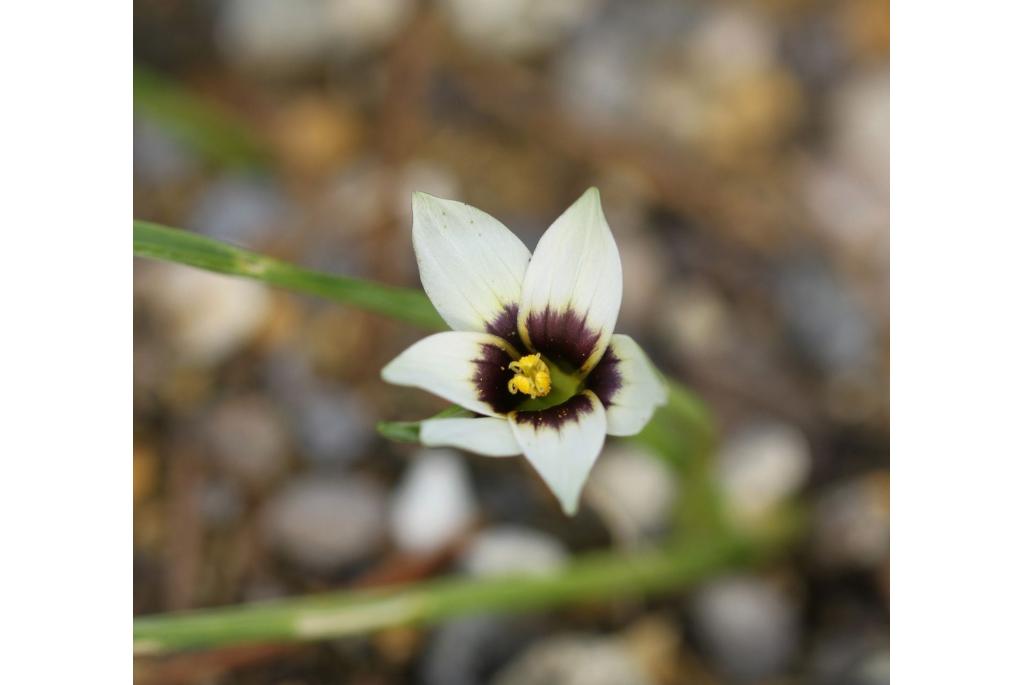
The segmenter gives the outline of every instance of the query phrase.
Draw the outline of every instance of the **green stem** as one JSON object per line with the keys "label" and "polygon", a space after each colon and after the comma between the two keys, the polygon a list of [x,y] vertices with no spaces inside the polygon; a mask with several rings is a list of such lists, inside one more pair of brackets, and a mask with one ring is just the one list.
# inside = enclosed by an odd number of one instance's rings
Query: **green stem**
{"label": "green stem", "polygon": [[323,297],[409,323],[430,330],[446,330],[447,326],[422,292],[309,270],[211,239],[201,235],[148,222],[136,220],[134,224],[134,255],[189,265],[216,272],[245,277],[304,293]]}
{"label": "green stem", "polygon": [[766,560],[788,543],[798,528],[798,517],[780,518],[753,539],[734,534],[697,539],[690,543],[635,555],[607,554],[580,559],[560,572],[539,576],[514,576],[479,579],[443,579],[410,586],[369,591],[332,593],[239,606],[137,618],[134,629],[134,650],[137,655],[159,654],[182,649],[215,647],[235,644],[318,640],[360,634],[395,626],[433,623],[459,616],[477,613],[516,613],[590,601],[640,597],[659,592],[678,591],[728,568]]}
{"label": "green stem", "polygon": [[159,125],[206,160],[233,167],[252,168],[266,165],[270,154],[256,135],[243,120],[202,96],[180,85],[171,78],[137,64],[134,69],[133,98],[135,110]]}

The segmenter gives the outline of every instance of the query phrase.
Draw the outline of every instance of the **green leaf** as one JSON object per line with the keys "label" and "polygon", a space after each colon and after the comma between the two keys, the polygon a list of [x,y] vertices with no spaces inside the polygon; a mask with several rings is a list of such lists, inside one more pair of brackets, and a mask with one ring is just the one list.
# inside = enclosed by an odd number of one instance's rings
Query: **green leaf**
{"label": "green leaf", "polygon": [[221,273],[245,277],[300,292],[323,297],[368,311],[403,321],[428,330],[446,330],[447,326],[422,292],[308,270],[193,233],[148,222],[135,220],[134,225],[134,252],[136,256],[184,264]]}
{"label": "green leaf", "polygon": [[170,134],[204,158],[216,163],[231,166],[251,167],[266,164],[268,153],[244,122],[216,104],[182,87],[171,79],[137,64],[134,71],[134,108],[139,112],[162,127]]}
{"label": "green leaf", "polygon": [[[410,443],[419,443],[420,426],[425,419],[418,421],[383,421],[377,423],[376,428],[379,434],[386,438],[397,442]],[[473,413],[458,406],[450,406],[429,419],[472,417]]]}

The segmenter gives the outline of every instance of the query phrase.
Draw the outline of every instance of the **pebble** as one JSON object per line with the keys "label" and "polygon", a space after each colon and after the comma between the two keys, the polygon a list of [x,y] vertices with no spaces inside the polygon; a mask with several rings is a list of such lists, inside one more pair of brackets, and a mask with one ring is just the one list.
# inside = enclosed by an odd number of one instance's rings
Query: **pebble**
{"label": "pebble", "polygon": [[727,304],[720,294],[709,285],[698,281],[687,281],[670,286],[668,295],[658,300],[662,313],[658,319],[659,331],[669,342],[669,349],[675,351],[677,361],[684,363],[691,358],[710,359],[722,354],[731,348],[735,335]]}
{"label": "pebble", "polygon": [[289,446],[289,432],[284,419],[272,403],[259,395],[227,399],[211,412],[205,427],[205,433],[213,457],[225,474],[253,488],[261,488],[269,484],[286,469]]}
{"label": "pebble", "polygon": [[327,0],[325,10],[332,51],[343,57],[360,55],[388,44],[402,29],[411,17],[415,8],[414,0]]}
{"label": "pebble", "polygon": [[468,473],[460,456],[451,450],[424,450],[417,453],[393,496],[390,513],[390,526],[392,538],[401,550],[416,554],[425,554],[442,548],[468,529],[476,514],[476,506]]}
{"label": "pebble", "polygon": [[161,326],[161,334],[186,363],[202,366],[214,366],[233,354],[249,342],[262,327],[270,311],[270,294],[265,286],[249,280],[212,273],[184,266],[160,263],[147,265],[146,273],[138,277],[141,297],[152,306]]}
{"label": "pebble", "polygon": [[452,27],[460,38],[478,50],[510,57],[525,57],[542,52],[561,42],[593,14],[602,4],[602,0],[562,0],[558,3],[544,0],[491,0],[485,3],[474,0],[443,0],[442,6]]}
{"label": "pebble", "polygon": [[467,574],[478,577],[490,577],[504,575],[543,575],[555,572],[565,567],[570,559],[570,553],[561,541],[541,531],[518,526],[504,525],[486,529],[477,534],[460,555],[459,565]]}
{"label": "pebble", "polygon": [[864,72],[844,81],[829,103],[830,116],[829,120],[831,147],[843,164],[869,183],[875,192],[885,198],[889,198],[890,172],[890,109],[888,69]]}
{"label": "pebble", "polygon": [[490,681],[492,685],[548,685],[555,682],[561,685],[652,685],[653,683],[633,659],[628,650],[618,639],[573,635],[558,635],[545,638],[528,649],[502,670]]}
{"label": "pebble", "polygon": [[134,124],[133,145],[133,172],[136,179],[142,183],[156,187],[167,186],[184,181],[198,171],[198,162],[188,149],[167,133],[157,124],[141,117],[136,117]]}
{"label": "pebble", "polygon": [[268,379],[271,393],[282,406],[286,407],[300,443],[300,455],[314,465],[321,466],[351,463],[366,454],[375,436],[374,423],[353,389],[318,377],[311,367],[308,350],[286,346],[273,355],[268,364]]}
{"label": "pebble", "polygon": [[833,17],[827,11],[811,14],[787,23],[783,28],[784,33],[781,37],[780,57],[799,79],[809,87],[815,89],[824,89],[841,78],[843,70],[850,58],[849,51],[842,38]]}
{"label": "pebble", "polygon": [[[598,130],[618,131],[645,116],[644,109],[660,106],[662,92],[655,88],[646,89],[655,55],[666,51],[691,29],[693,10],[682,3],[659,0],[629,5],[612,5],[595,20],[584,25],[578,36],[558,51],[554,74],[557,81],[557,92],[563,107],[578,124]],[[677,120],[686,119],[676,110]]]}
{"label": "pebble", "polygon": [[793,342],[824,371],[834,375],[839,374],[866,371],[875,361],[874,345],[876,330],[851,292],[847,290],[824,262],[811,257],[797,257],[780,264],[776,280],[776,292],[783,317]]}
{"label": "pebble", "polygon": [[743,6],[730,6],[708,13],[698,24],[693,35],[686,41],[691,66],[695,70],[720,82],[729,82],[771,68],[775,61],[775,47],[778,39],[774,32],[774,28],[763,15],[751,8]]}
{"label": "pebble", "polygon": [[373,423],[360,402],[348,388],[320,383],[308,387],[308,392],[296,400],[295,404],[291,406],[299,434],[303,457],[315,464],[348,464],[365,455],[374,437]]}
{"label": "pebble", "polygon": [[314,572],[331,571],[366,557],[378,548],[386,535],[386,499],[382,490],[375,482],[359,477],[349,477],[344,479],[304,476],[290,482],[268,502],[263,523],[266,537],[272,548],[294,563]]}
{"label": "pebble", "polygon": [[851,566],[857,568],[870,568],[887,561],[889,554],[889,486],[888,475],[883,472],[875,472],[832,486],[820,495],[814,505],[812,547],[816,559],[823,565],[835,567]]}
{"label": "pebble", "polygon": [[584,500],[601,516],[617,541],[624,546],[635,546],[656,537],[668,528],[673,508],[678,496],[677,479],[669,467],[654,455],[641,448],[616,445],[606,449],[596,463],[583,493]]}
{"label": "pebble", "polygon": [[871,184],[833,158],[805,161],[800,170],[800,188],[804,197],[804,203],[814,221],[814,226],[839,244],[839,248],[848,253],[863,255],[883,273],[888,264],[889,196],[878,193]]}
{"label": "pebble", "polygon": [[806,438],[798,428],[789,424],[765,420],[744,425],[728,434],[723,442],[716,465],[717,476],[732,512],[741,520],[755,521],[787,498],[793,496],[806,481],[811,469],[810,447]]}
{"label": "pebble", "polygon": [[189,228],[220,240],[245,247],[258,248],[284,227],[289,209],[288,201],[277,184],[267,177],[252,175],[226,175],[208,184],[196,203],[186,223]]}
{"label": "pebble", "polygon": [[330,26],[327,20],[327,6],[323,0],[291,0],[282,3],[277,0],[226,0],[220,4],[221,10],[215,29],[218,46],[229,62],[258,74],[287,75],[306,69],[323,57],[330,41]]}
{"label": "pebble", "polygon": [[[333,178],[328,185],[325,197],[325,205],[327,212],[338,218],[337,230],[341,237],[349,241],[368,237],[376,229],[379,222],[381,204],[387,198],[386,171],[380,162],[372,159],[360,159],[348,165]],[[411,196],[404,199],[411,207]]]}
{"label": "pebble", "polygon": [[780,675],[792,661],[800,641],[798,613],[790,598],[772,585],[758,578],[749,576],[733,576],[719,579],[698,589],[692,600],[696,637],[708,653],[716,669],[727,678],[743,682],[758,681]]}
{"label": "pebble", "polygon": [[442,624],[433,634],[421,661],[419,682],[429,685],[480,685],[486,682],[487,676],[520,650],[532,633],[529,621],[505,617],[480,615],[455,620]]}

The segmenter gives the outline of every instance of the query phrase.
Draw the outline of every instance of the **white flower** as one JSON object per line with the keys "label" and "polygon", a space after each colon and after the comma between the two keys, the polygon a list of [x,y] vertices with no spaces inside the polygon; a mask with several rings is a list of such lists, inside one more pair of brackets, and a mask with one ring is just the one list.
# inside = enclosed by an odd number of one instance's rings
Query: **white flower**
{"label": "white flower", "polygon": [[561,215],[543,235],[532,258],[524,244],[496,219],[468,205],[417,193],[413,199],[413,242],[424,290],[442,317],[455,330],[429,336],[407,349],[382,370],[383,379],[393,384],[420,387],[474,412],[479,417],[430,419],[421,424],[420,441],[429,446],[452,446],[493,457],[525,455],[570,516],[576,512],[581,489],[604,444],[605,435],[626,436],[638,433],[667,397],[663,382],[640,347],[628,336],[613,333],[622,297],[622,271],[618,251],[602,210],[598,190],[592,187]]}

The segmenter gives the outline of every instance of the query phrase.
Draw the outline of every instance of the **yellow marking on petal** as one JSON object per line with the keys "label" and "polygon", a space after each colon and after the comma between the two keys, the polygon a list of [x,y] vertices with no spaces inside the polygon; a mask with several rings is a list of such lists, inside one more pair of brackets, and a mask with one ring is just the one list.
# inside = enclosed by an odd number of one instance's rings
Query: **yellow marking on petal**
{"label": "yellow marking on petal", "polygon": [[516,374],[508,383],[508,389],[511,394],[523,393],[529,395],[533,399],[547,396],[551,390],[551,376],[548,368],[538,353],[521,357],[518,361],[514,361],[509,364],[509,368]]}

